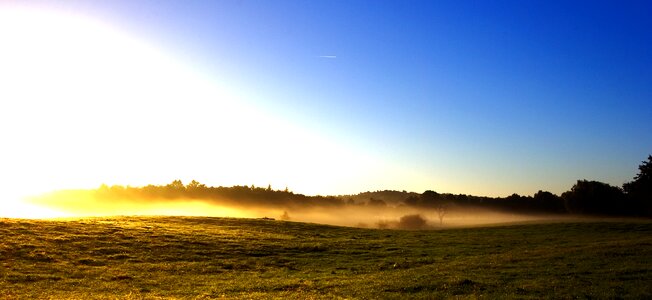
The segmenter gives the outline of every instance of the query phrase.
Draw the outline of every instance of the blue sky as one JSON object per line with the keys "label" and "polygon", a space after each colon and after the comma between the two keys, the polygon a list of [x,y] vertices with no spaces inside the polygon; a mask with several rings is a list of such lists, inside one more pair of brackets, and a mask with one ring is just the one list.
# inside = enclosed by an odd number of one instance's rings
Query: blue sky
{"label": "blue sky", "polygon": [[[335,194],[360,192],[369,189],[404,189],[502,196],[516,193],[530,195],[540,189],[560,193],[570,188],[576,179],[595,179],[619,186],[634,177],[638,165],[652,150],[652,4],[642,1],[71,1],[25,3],[27,9],[69,13],[97,20],[159,50],[226,90],[237,100],[271,117],[357,154],[394,166],[376,170],[373,181],[362,169],[340,187],[336,179],[321,189],[317,183],[305,188],[288,177],[281,180],[298,192]],[[219,178],[198,176],[212,186],[223,184]],[[263,178],[252,179],[257,185],[277,181]],[[262,155],[270,143],[251,155]],[[192,169],[180,176],[193,177]],[[210,135],[210,127],[201,130]]]}

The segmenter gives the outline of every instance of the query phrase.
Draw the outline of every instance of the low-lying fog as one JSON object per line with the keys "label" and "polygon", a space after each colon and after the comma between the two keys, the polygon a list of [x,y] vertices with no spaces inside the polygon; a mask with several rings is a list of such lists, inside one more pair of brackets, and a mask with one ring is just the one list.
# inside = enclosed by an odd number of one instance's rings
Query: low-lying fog
{"label": "low-lying fog", "polygon": [[375,206],[360,204],[338,206],[298,207],[273,207],[245,205],[234,203],[224,203],[216,204],[206,200],[188,199],[149,199],[145,200],[125,199],[99,199],[88,193],[71,191],[64,193],[50,194],[30,199],[30,204],[60,213],[54,217],[126,216],[130,215],[175,216],[202,216],[252,218],[271,218],[278,220],[305,222],[368,228],[423,229],[485,225],[504,223],[556,220],[562,220],[563,216],[528,215],[494,211],[482,208],[450,206],[443,209],[432,209],[416,208],[403,205],[393,206]]}

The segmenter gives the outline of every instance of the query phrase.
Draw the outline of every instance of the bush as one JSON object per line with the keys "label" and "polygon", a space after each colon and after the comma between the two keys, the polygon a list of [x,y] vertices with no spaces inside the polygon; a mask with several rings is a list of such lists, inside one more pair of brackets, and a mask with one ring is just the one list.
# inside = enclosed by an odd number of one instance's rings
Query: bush
{"label": "bush", "polygon": [[406,215],[400,218],[398,225],[399,228],[404,229],[423,229],[426,225],[427,222],[425,218],[418,214],[413,214],[415,215]]}

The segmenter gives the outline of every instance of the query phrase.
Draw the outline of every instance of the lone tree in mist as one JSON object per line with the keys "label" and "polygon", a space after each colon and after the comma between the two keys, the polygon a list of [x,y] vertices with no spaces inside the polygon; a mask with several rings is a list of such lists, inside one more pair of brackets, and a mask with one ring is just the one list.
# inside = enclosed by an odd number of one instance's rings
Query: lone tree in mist
{"label": "lone tree in mist", "polygon": [[443,220],[448,211],[448,209],[447,205],[443,204],[438,204],[440,205],[437,205],[435,209],[436,209],[440,222],[440,226],[443,225]]}
{"label": "lone tree in mist", "polygon": [[289,221],[291,219],[287,211],[284,211],[284,212],[280,217],[281,220],[285,221]]}

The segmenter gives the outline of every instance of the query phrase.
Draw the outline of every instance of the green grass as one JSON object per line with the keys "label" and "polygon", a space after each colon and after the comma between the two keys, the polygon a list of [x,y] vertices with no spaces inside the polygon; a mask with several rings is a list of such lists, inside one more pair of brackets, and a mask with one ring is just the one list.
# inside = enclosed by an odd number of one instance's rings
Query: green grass
{"label": "green grass", "polygon": [[128,299],[155,298],[277,298],[318,299],[357,298],[361,299],[450,298],[652,298],[652,221],[588,222],[535,224],[428,231],[399,231],[349,228],[289,222],[246,219],[182,217],[126,217],[52,221],[0,219],[0,298],[78,299],[101,298]]}

